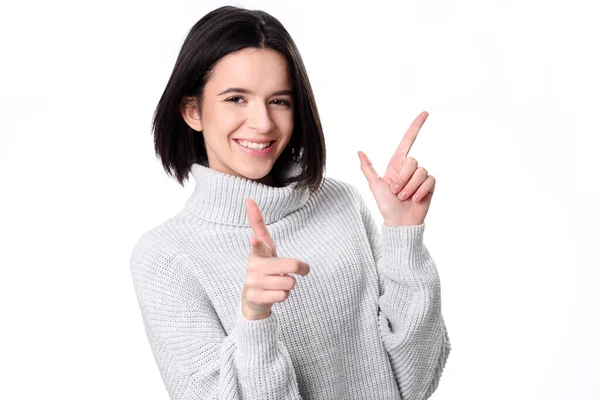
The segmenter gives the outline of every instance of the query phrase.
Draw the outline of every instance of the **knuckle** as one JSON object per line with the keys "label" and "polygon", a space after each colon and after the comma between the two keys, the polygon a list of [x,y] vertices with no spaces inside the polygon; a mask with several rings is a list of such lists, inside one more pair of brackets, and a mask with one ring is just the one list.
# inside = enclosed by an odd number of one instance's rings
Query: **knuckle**
{"label": "knuckle", "polygon": [[245,281],[245,286],[250,287],[257,287],[258,285],[258,280],[255,275],[247,275]]}
{"label": "knuckle", "polygon": [[260,269],[256,266],[248,266],[246,273],[246,278],[251,277],[258,274],[259,270]]}
{"label": "knuckle", "polygon": [[286,277],[284,277],[284,285],[283,285],[286,290],[290,290],[294,288],[296,283],[296,279],[293,276],[289,275]]}
{"label": "knuckle", "polygon": [[253,260],[250,260],[247,266],[247,272],[250,273],[254,273],[258,268],[257,263],[255,259],[251,259]]}
{"label": "knuckle", "polygon": [[245,291],[245,299],[250,302],[256,303],[258,299],[257,300],[257,295],[256,291],[250,288],[247,288]]}
{"label": "knuckle", "polygon": [[285,300],[286,296],[286,292],[285,291],[277,290],[279,291],[274,291],[270,293],[270,301],[273,302],[279,302]]}

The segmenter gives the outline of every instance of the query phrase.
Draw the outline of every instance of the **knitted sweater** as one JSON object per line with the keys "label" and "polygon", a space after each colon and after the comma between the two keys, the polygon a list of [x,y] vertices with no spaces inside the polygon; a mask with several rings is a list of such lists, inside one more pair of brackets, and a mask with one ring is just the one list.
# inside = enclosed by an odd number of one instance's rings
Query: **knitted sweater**
{"label": "knitted sweater", "polygon": [[[147,337],[162,378],[171,399],[319,399],[391,399],[414,400],[428,398],[436,389],[451,348],[441,311],[441,290],[437,268],[423,241],[424,224],[415,226],[382,226],[380,234],[364,200],[354,185],[325,176],[319,192],[297,188],[295,183],[281,187],[270,186],[215,170],[196,162],[190,171],[197,184],[192,194],[178,214],[142,234],[135,245],[130,258],[131,273]],[[299,259],[309,264],[310,272],[305,276],[296,275],[296,284],[286,301],[273,304],[270,317],[247,321],[241,312],[241,294],[251,247],[249,239],[253,234],[246,215],[245,199],[249,197],[256,201],[275,244],[278,257]],[[296,163],[287,173],[299,173],[301,167]]]}

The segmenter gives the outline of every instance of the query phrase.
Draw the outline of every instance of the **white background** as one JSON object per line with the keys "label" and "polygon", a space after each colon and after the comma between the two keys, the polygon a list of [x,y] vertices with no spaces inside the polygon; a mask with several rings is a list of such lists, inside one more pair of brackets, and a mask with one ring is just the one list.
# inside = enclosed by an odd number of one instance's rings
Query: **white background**
{"label": "white background", "polygon": [[3,2],[0,8],[0,183],[1,276],[0,281],[0,399],[169,399],[146,338],[127,262],[137,237],[179,211],[193,189],[193,178],[183,188],[164,173],[153,151],[150,120],[189,28],[208,11],[225,4],[263,9],[282,21],[298,45],[312,83],[325,131],[328,160],[326,175],[351,182],[361,190],[379,224],[383,221],[360,167],[357,149],[366,152],[381,175],[407,127],[423,109],[431,113],[410,153],[438,180],[426,224],[425,242],[436,262],[442,283],[443,312],[453,348],[434,399],[567,399],[590,400],[600,398],[600,265],[598,247],[600,239],[599,139],[600,79],[598,12],[594,1],[408,1],[329,2],[205,1]]}

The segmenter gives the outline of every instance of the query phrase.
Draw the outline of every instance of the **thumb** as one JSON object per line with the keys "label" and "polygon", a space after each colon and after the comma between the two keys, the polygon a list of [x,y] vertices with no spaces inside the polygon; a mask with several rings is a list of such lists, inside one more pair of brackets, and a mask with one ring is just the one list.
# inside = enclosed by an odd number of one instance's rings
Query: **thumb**
{"label": "thumb", "polygon": [[379,178],[380,178],[366,154],[361,151],[358,151],[358,155],[361,162],[361,169],[367,180],[370,186],[373,186]]}

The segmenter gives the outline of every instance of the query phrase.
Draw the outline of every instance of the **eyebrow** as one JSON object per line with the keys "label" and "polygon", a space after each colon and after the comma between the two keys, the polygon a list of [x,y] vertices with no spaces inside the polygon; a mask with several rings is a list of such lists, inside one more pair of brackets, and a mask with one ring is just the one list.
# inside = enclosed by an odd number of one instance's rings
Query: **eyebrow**
{"label": "eyebrow", "polygon": [[[217,96],[218,96],[229,93],[234,92],[244,93],[253,94],[253,92],[247,89],[241,88],[231,87],[222,92],[217,94]],[[293,91],[291,90],[281,90],[273,93],[273,95],[288,95],[293,96]]]}

